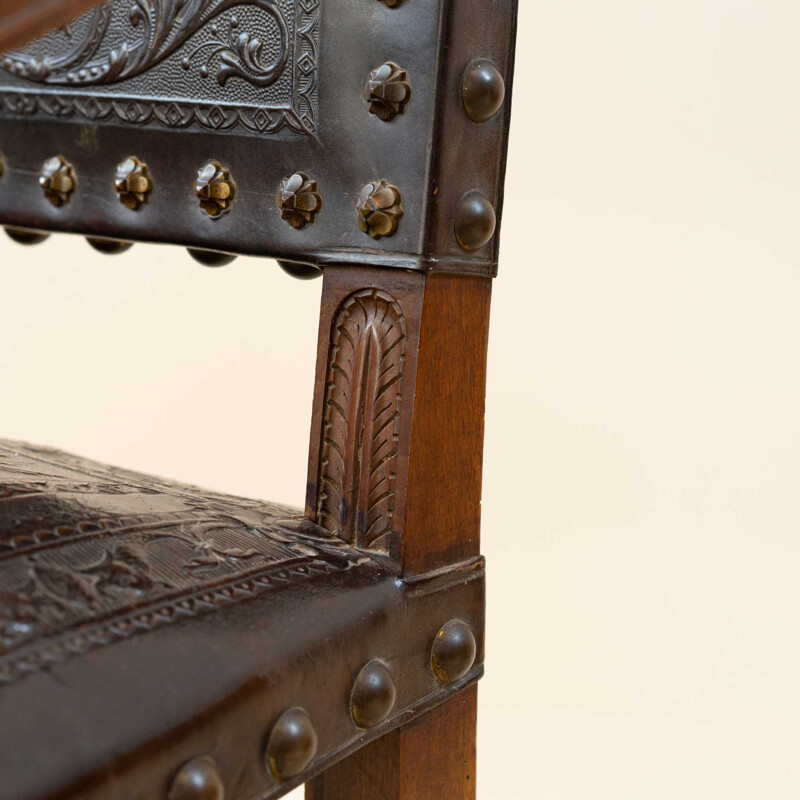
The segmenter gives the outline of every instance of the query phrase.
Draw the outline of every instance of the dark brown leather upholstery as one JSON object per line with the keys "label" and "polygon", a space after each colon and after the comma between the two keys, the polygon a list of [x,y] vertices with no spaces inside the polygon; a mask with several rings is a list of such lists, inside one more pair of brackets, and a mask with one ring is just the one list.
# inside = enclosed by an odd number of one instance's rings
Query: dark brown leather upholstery
{"label": "dark brown leather upholstery", "polygon": [[[230,497],[111,468],[46,449],[0,441],[0,770],[3,800],[28,800],[45,797],[128,798],[165,797],[176,769],[200,752],[213,756],[235,798],[275,797],[349,749],[446,697],[480,675],[480,665],[456,685],[444,691],[429,671],[430,647],[438,627],[457,612],[481,633],[481,562],[466,566],[455,578],[463,587],[440,593],[453,580],[440,577],[411,584],[399,580],[386,561],[305,529],[288,507]],[[264,745],[271,726],[284,710],[299,705],[307,710],[319,737],[316,760],[293,782],[278,783],[264,762]],[[364,664],[377,657],[389,664],[398,684],[397,714],[370,733],[357,729],[349,710],[352,681]]]}

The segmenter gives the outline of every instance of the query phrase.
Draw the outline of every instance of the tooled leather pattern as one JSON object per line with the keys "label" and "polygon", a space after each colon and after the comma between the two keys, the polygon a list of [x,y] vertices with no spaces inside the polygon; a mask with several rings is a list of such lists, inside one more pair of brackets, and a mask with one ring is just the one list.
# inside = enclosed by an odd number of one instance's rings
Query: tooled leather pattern
{"label": "tooled leather pattern", "polygon": [[277,521],[298,513],[292,509],[268,503],[235,498],[107,467],[54,451],[0,441],[0,682],[9,682],[80,653],[292,584],[310,580],[329,573],[347,570],[364,561],[364,555],[342,545],[286,531]]}
{"label": "tooled leather pattern", "polygon": [[157,124],[173,128],[196,126],[220,132],[240,127],[260,134],[275,132],[285,127],[303,135],[316,131],[319,0],[108,0],[78,19],[18,52],[0,57],[0,68],[12,77],[10,82],[0,79],[0,110],[13,115],[71,117],[136,125]]}

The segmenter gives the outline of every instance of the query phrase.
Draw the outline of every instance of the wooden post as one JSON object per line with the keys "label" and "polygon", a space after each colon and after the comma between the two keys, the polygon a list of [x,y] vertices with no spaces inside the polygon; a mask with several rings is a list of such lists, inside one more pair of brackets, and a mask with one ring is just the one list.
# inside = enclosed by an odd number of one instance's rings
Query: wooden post
{"label": "wooden post", "polygon": [[[357,545],[391,554],[399,563],[402,575],[417,575],[462,561],[479,553],[481,478],[489,312],[491,289],[490,278],[339,267],[325,272],[306,511],[308,518]],[[472,687],[446,703],[344,760],[307,785],[306,800],[474,800],[477,687]]]}

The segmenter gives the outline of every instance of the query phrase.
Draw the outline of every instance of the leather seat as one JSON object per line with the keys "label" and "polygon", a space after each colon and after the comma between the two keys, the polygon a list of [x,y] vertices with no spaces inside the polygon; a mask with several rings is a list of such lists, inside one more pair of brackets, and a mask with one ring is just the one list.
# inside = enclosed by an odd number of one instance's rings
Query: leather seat
{"label": "leather seat", "polygon": [[[480,666],[446,687],[430,671],[430,648],[437,629],[457,612],[482,635],[482,566],[479,560],[449,575],[401,582],[386,558],[359,550],[325,534],[288,507],[235,498],[108,467],[55,451],[0,441],[0,716],[0,770],[3,800],[51,797],[124,798],[167,797],[176,771],[198,753],[211,755],[235,798],[275,797],[367,741],[445,699],[479,676]],[[297,775],[275,775],[264,754],[271,728],[288,708],[303,707],[318,739],[310,761]],[[393,674],[398,698],[385,720],[369,731],[356,725],[350,707],[353,683],[363,666],[379,658]]]}

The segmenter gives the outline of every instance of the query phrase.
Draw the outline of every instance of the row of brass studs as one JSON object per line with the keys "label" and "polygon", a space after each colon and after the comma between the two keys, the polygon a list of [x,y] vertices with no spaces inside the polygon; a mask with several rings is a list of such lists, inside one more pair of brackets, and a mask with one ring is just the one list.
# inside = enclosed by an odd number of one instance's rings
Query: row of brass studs
{"label": "row of brass studs", "polygon": [[[206,267],[220,267],[228,265],[236,259],[235,255],[222,252],[192,248],[187,248],[189,255],[196,261]],[[41,244],[50,238],[50,234],[34,230],[5,226],[4,231],[12,240],[19,244],[28,246]],[[307,264],[277,260],[278,265],[285,273],[294,278],[301,280],[311,280],[322,276],[321,268]],[[89,245],[99,252],[108,255],[120,254],[126,252],[133,246],[133,242],[87,236],[86,240]]]}
{"label": "row of brass studs", "polygon": [[[494,117],[502,108],[505,97],[505,87],[503,77],[493,63],[487,59],[480,58],[473,61],[468,65],[463,75],[461,89],[463,109],[473,122],[482,125]],[[491,201],[478,191],[472,189],[461,198],[456,208],[454,219],[454,232],[458,245],[466,252],[474,252],[485,246],[494,236],[496,229],[496,214]]]}
{"label": "row of brass studs", "polygon": [[[307,711],[299,706],[285,711],[274,724],[268,736],[265,755],[266,766],[277,780],[282,781],[297,777],[308,767],[317,752],[318,738],[312,721]],[[355,725],[364,730],[373,728],[388,718],[396,703],[396,685],[390,669],[383,661],[376,659],[366,664],[355,679],[351,693],[350,712]],[[434,641],[430,656],[430,668],[437,681],[444,686],[454,683],[466,675],[474,664],[477,648],[474,636],[468,625],[459,619],[454,619],[441,628]],[[208,756],[200,756],[184,764],[173,779],[167,800],[224,800],[225,786],[217,764]]]}
{"label": "row of brass studs", "polygon": [[[480,58],[470,63],[463,74],[461,90],[463,108],[473,122],[483,124],[493,118],[502,108],[505,98],[505,86],[503,78],[496,66],[488,59]],[[411,87],[407,71],[392,62],[386,62],[381,67],[372,71],[363,92],[371,113],[384,122],[390,122],[398,115],[403,113],[406,105],[411,100]],[[496,229],[496,215],[491,201],[478,191],[472,190],[463,196],[457,206],[454,219],[454,232],[458,245],[466,252],[474,252],[485,246],[494,236]],[[381,0],[386,5],[393,9],[400,5],[401,0]]]}
{"label": "row of brass studs", "polygon": [[[357,221],[359,229],[376,240],[396,233],[403,211],[400,190],[383,179],[366,184],[360,192],[357,204]],[[276,194],[276,204],[281,212],[281,218],[294,229],[301,229],[314,222],[323,205],[317,182],[304,173],[297,172],[282,180]],[[218,218],[230,211],[236,192],[236,185],[228,169],[215,161],[210,161],[200,169],[194,184],[194,190],[201,209],[212,218]],[[135,156],[131,156],[118,165],[113,185],[121,203],[135,212],[147,203],[154,186],[148,166]],[[44,163],[39,182],[48,200],[56,207],[67,205],[77,188],[77,175],[73,166],[62,156],[55,156]]]}

